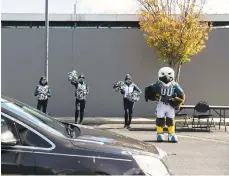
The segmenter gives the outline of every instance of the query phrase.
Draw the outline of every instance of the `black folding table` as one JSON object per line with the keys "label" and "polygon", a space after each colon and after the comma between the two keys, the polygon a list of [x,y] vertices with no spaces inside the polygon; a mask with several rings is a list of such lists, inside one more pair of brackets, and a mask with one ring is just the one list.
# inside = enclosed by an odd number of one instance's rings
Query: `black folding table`
{"label": "black folding table", "polygon": [[[226,117],[227,119],[226,114],[227,109],[229,112],[229,106],[213,106],[209,105],[210,109],[212,109],[218,116],[219,114],[220,119],[219,126],[219,130],[220,128],[221,122],[223,122],[225,127],[225,131],[227,131],[226,124]],[[185,109],[194,109],[195,107],[195,105],[181,105],[180,108],[179,112]]]}

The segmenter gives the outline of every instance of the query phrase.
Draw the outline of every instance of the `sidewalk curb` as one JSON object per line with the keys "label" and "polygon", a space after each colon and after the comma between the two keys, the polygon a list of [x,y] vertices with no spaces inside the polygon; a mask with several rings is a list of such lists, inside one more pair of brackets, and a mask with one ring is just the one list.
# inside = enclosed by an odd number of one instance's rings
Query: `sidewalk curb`
{"label": "sidewalk curb", "polygon": [[[99,119],[95,118],[91,119],[84,118],[83,123],[85,125],[96,125],[111,124],[124,124],[124,120],[118,119],[113,119],[109,120],[105,119]],[[134,124],[155,124],[155,120],[144,120],[142,121],[133,119],[131,123]],[[57,118],[56,119],[61,121],[74,123],[74,118],[71,119]]]}
{"label": "sidewalk curb", "polygon": [[[124,119],[122,120],[121,118],[117,119],[117,118],[107,120],[109,119],[105,118],[107,119],[97,118],[89,118],[91,119],[84,118],[83,123],[85,125],[96,125],[113,124],[124,124]],[[133,119],[131,123],[132,124],[155,124],[156,121],[154,117],[154,119],[146,118],[141,118],[141,120],[137,119]],[[74,123],[74,118],[66,118],[62,117],[64,118],[56,118],[57,120],[67,122]],[[176,121],[176,125],[178,126],[182,126],[184,124],[185,120],[181,119],[177,119]],[[200,123],[201,125],[205,125],[208,123],[205,121],[201,121]],[[226,121],[226,126],[229,126],[229,120],[227,123]],[[215,122],[215,125],[219,125],[219,122]],[[225,123],[221,122],[221,126],[224,126],[224,124]],[[190,126],[192,122],[190,121],[188,123]],[[145,120],[142,120],[143,119]]]}

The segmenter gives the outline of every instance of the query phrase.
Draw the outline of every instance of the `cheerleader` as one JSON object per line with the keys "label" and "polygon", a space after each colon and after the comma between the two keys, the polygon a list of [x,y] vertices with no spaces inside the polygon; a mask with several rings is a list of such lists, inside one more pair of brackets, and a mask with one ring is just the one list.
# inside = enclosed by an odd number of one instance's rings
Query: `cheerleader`
{"label": "cheerleader", "polygon": [[89,88],[87,84],[85,82],[85,77],[82,73],[77,79],[73,79],[71,80],[71,84],[74,85],[76,90],[75,91],[76,100],[75,103],[75,121],[76,125],[78,122],[78,118],[80,112],[80,119],[79,124],[83,124],[82,123],[84,117],[84,114],[86,102],[86,96],[87,96],[89,92]]}
{"label": "cheerleader", "polygon": [[[124,114],[125,120],[124,128],[130,129],[131,122],[132,118],[133,109],[134,107],[134,103],[140,99],[140,96],[139,96],[142,92],[133,82],[133,81],[130,75],[128,73],[125,78],[125,82],[121,90],[121,92],[123,95],[123,101],[125,116]],[[136,101],[133,101],[133,97],[135,92],[137,92],[139,97]]]}
{"label": "cheerleader", "polygon": [[46,111],[48,103],[48,98],[51,97],[51,90],[45,77],[41,77],[39,81],[39,85],[37,85],[35,90],[34,94],[37,98],[38,102],[37,105],[37,109],[40,110],[42,109],[43,112],[46,113]]}

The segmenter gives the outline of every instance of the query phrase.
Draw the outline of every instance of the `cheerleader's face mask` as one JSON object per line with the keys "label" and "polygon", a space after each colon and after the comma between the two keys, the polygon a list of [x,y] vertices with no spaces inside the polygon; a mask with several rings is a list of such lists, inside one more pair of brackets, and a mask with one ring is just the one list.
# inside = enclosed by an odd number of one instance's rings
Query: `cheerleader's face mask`
{"label": "cheerleader's face mask", "polygon": [[47,83],[46,79],[44,78],[41,80],[41,84],[44,85]]}
{"label": "cheerleader's face mask", "polygon": [[83,78],[79,78],[79,83],[83,83],[84,81],[84,79]]}
{"label": "cheerleader's face mask", "polygon": [[127,83],[128,85],[132,83],[132,80],[130,79],[126,79],[125,83],[126,81],[126,85]]}

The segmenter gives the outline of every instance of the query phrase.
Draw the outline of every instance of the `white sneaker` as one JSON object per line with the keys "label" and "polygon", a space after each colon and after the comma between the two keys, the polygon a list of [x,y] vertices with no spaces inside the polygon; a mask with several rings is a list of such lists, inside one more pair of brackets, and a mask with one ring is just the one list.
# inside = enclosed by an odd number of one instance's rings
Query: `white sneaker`
{"label": "white sneaker", "polygon": [[176,143],[178,142],[178,137],[174,134],[169,134],[168,139],[169,142]]}
{"label": "white sneaker", "polygon": [[157,134],[157,142],[164,142],[165,141],[165,137],[164,134]]}

